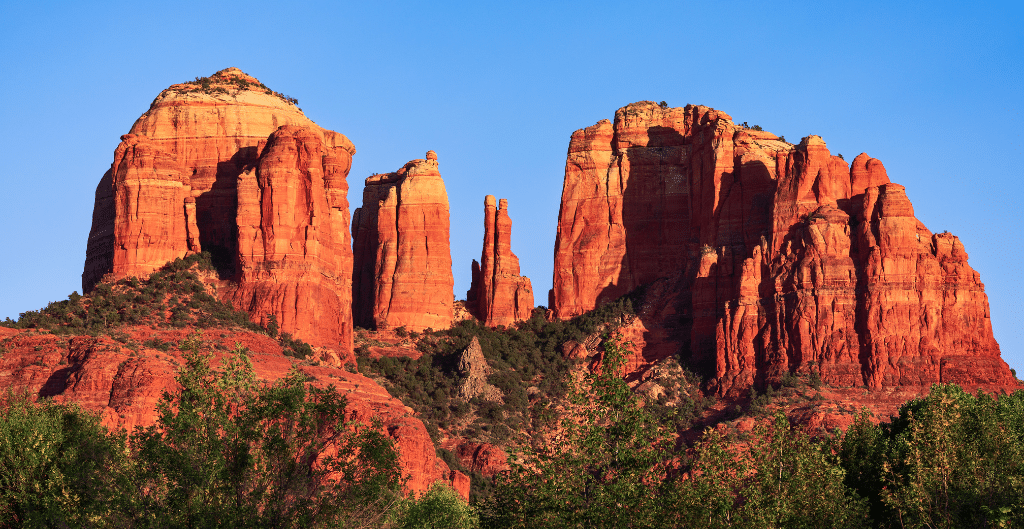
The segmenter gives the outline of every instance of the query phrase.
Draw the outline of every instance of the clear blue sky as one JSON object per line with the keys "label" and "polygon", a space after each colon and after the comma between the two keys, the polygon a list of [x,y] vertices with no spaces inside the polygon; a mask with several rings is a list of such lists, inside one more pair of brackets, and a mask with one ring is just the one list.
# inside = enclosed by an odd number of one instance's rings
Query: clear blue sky
{"label": "clear blue sky", "polygon": [[521,2],[322,2],[33,2],[1,0],[0,5],[0,120],[6,131],[0,145],[0,221],[3,225],[0,266],[0,318],[39,308],[79,289],[95,187],[123,135],[163,87],[235,65],[276,90],[297,98],[303,111],[320,125],[347,134],[358,150],[350,177],[350,201],[358,207],[364,176],[396,169],[430,149],[437,150],[452,205],[451,240],[457,295],[468,289],[470,265],[481,249],[483,196],[489,194],[509,199],[515,250],[543,305],[551,282],[553,245],[568,137],[574,130],[613,116],[615,109],[638,99],[709,105],[793,140],[814,133],[849,160],[862,151],[883,161],[892,180],[906,186],[918,217],[933,231],[949,230],[962,239],[988,290],[995,333],[1008,363],[1024,374],[1024,264],[1019,216],[1024,202],[1022,139],[1024,20],[1022,3],[912,2],[791,3],[783,2]]}

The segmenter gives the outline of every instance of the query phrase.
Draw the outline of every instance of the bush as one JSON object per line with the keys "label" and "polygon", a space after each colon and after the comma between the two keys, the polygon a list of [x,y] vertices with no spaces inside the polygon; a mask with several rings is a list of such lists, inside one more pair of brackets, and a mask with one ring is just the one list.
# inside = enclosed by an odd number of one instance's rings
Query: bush
{"label": "bush", "polygon": [[480,527],[480,520],[474,508],[470,506],[451,488],[436,481],[421,498],[409,498],[396,508],[389,521],[395,529],[474,529]]}
{"label": "bush", "polygon": [[123,435],[111,435],[101,426],[98,416],[83,411],[74,404],[57,404],[45,401],[34,405],[27,397],[7,393],[0,408],[0,527],[78,527],[91,525],[101,518],[116,526],[121,518],[119,511],[110,509],[127,499],[125,483],[128,468],[125,456],[125,439]]}
{"label": "bush", "polygon": [[332,386],[326,389],[306,385],[304,377],[295,371],[271,386],[257,386],[245,348],[238,346],[223,370],[213,371],[194,334],[180,346],[186,354],[186,365],[177,378],[181,391],[165,395],[158,406],[158,424],[132,436],[132,447],[139,460],[144,493],[137,516],[154,517],[156,526],[249,526],[304,527],[383,519],[392,503],[398,500],[403,481],[398,467],[398,453],[393,441],[381,432],[382,426],[353,423],[346,418],[347,401]]}

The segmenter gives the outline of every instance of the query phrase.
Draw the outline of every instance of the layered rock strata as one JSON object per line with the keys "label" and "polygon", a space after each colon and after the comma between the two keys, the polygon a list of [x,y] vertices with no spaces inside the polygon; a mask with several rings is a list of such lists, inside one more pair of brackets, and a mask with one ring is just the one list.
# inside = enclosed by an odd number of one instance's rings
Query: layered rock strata
{"label": "layered rock strata", "polygon": [[529,278],[521,276],[519,260],[511,250],[511,222],[506,199],[501,199],[496,205],[495,196],[489,195],[484,198],[484,239],[480,263],[473,261],[471,287],[467,294],[467,306],[475,317],[489,326],[509,325],[517,321],[529,319],[534,302],[531,282]]}
{"label": "layered rock strata", "polygon": [[831,154],[821,137],[808,136],[795,146],[770,133],[736,125],[728,115],[707,107],[668,108],[642,101],[617,110],[614,123],[605,120],[571,135],[556,242],[552,307],[557,317],[570,318],[641,287],[646,289],[639,309],[649,362],[676,353],[714,377],[714,389],[721,394],[738,393],[781,377],[783,373],[816,371],[831,385],[879,388],[949,382],[1010,387],[1016,385],[992,335],[987,299],[978,273],[969,267],[962,243],[950,233],[933,234],[917,218],[902,186],[890,182],[882,163],[862,153],[850,164]]}
{"label": "layered rock strata", "polygon": [[351,257],[346,178],[355,149],[344,135],[317,126],[296,107],[294,101],[273,91],[234,67],[205,78],[172,86],[162,92],[122,139],[111,167],[98,184],[83,276],[83,288],[87,293],[107,273],[117,278],[147,275],[170,260],[201,251],[210,251],[224,285],[217,293],[262,322],[274,314],[283,330],[314,345],[340,349],[345,357],[351,355]]}
{"label": "layered rock strata", "polygon": [[450,327],[453,317],[453,280],[449,242],[450,220],[448,199],[444,183],[439,172],[436,152],[428,151],[425,159],[412,160],[396,172],[372,175],[366,179],[361,206],[354,214],[352,224],[354,263],[352,291],[355,322],[362,327],[381,329],[404,327],[411,331],[420,331],[427,328],[442,329]]}

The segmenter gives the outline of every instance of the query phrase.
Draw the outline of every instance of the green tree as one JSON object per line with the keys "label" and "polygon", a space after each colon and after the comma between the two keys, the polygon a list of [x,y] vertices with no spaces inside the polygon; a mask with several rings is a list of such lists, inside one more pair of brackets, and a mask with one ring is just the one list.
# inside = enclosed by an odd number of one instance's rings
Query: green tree
{"label": "green tree", "polygon": [[[904,527],[1024,527],[1024,391],[995,398],[980,391],[973,396],[955,385],[934,385],[928,396],[910,402],[901,407],[899,416],[890,424],[880,426],[877,433],[847,435],[845,450],[883,454],[871,457],[872,464],[860,470],[864,476],[860,485],[865,495],[875,495],[880,523]],[[847,465],[856,468],[851,460]]]}
{"label": "green tree", "polygon": [[435,482],[420,498],[411,497],[400,503],[392,512],[387,526],[397,529],[474,529],[480,527],[480,521],[475,509],[469,505],[450,487],[439,482]]}
{"label": "green tree", "polygon": [[73,404],[59,404],[50,402],[32,403],[27,397],[8,394],[0,410],[0,527],[80,527],[117,525],[122,519],[119,506],[124,498],[120,492],[127,489],[128,477],[124,435],[109,435],[97,416],[85,412]]}
{"label": "green tree", "polygon": [[868,523],[866,503],[844,484],[845,472],[834,455],[830,443],[810,438],[807,434],[791,426],[784,415],[778,414],[771,423],[758,425],[743,442],[730,441],[714,430],[708,430],[692,452],[694,459],[684,479],[668,483],[662,498],[673,504],[666,509],[671,513],[672,526],[779,528],[863,527]]}
{"label": "green tree", "polygon": [[511,460],[511,471],[496,478],[495,489],[483,510],[485,525],[495,527],[658,527],[662,508],[657,486],[665,475],[674,437],[640,401],[618,374],[624,361],[624,348],[614,339],[606,339],[601,367],[570,386],[569,405],[561,422],[558,434],[540,448],[515,455]]}
{"label": "green tree", "polygon": [[307,384],[303,375],[295,371],[273,385],[254,386],[246,350],[238,346],[222,371],[212,370],[196,334],[181,344],[187,361],[177,378],[181,391],[166,394],[159,404],[157,425],[133,435],[131,444],[138,455],[140,479],[145,495],[133,518],[142,525],[197,527],[301,527],[379,525],[390,506],[399,500],[403,482],[398,465],[398,454],[392,440],[382,433],[380,424],[364,425],[346,420],[346,399],[331,386],[323,389]]}

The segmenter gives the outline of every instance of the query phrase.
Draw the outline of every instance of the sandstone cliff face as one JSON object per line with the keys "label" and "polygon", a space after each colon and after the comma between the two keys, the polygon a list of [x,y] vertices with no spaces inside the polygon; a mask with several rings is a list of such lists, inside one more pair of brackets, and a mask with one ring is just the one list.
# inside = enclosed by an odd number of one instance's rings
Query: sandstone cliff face
{"label": "sandstone cliff face", "polygon": [[[165,391],[175,391],[178,387],[175,378],[178,367],[186,363],[177,349],[164,352],[144,347],[134,352],[106,336],[61,336],[0,328],[0,346],[7,351],[0,359],[0,387],[53,399],[59,402],[76,402],[83,408],[100,414],[106,427],[131,431],[137,426],[146,427],[156,423],[155,407]],[[469,480],[465,475],[451,470],[436,455],[433,443],[422,422],[412,417],[410,410],[370,379],[332,367],[298,365],[297,369],[321,386],[334,385],[348,400],[347,412],[350,419],[369,424],[375,416],[380,418],[387,433],[397,442],[403,474],[410,475],[409,490],[423,492],[435,481],[440,480],[450,483],[468,499]],[[268,336],[242,331],[208,328],[199,339],[208,344],[217,344],[229,351],[239,342],[251,351],[250,356],[257,378],[269,384],[287,375],[293,365],[292,360],[282,355],[280,346]],[[153,338],[166,342],[178,343],[188,335],[188,330],[154,330],[147,326],[120,329],[132,340],[140,342]],[[216,369],[224,355],[216,352],[210,364]]]}
{"label": "sandstone cliff face", "polygon": [[347,175],[355,149],[345,136],[321,128],[304,116],[294,104],[236,68],[230,68],[200,80],[171,86],[160,94],[118,145],[112,166],[98,186],[82,284],[87,293],[107,273],[119,277],[148,275],[167,261],[201,251],[210,251],[225,286],[218,294],[261,320],[275,314],[282,329],[314,345],[336,348],[346,357],[351,356],[351,251],[348,230]]}
{"label": "sandstone cliff face", "polygon": [[932,234],[916,218],[902,186],[890,183],[882,163],[862,153],[851,165],[831,153],[819,136],[809,136],[793,146],[772,134],[735,125],[727,114],[705,107],[664,108],[648,101],[618,109],[614,124],[605,120],[574,133],[570,142],[556,244],[552,308],[558,317],[569,318],[645,285],[646,293],[639,309],[646,360],[650,362],[677,352],[715,378],[715,390],[724,395],[777,379],[787,372],[818,371],[827,383],[844,386],[926,386],[937,381],[1012,387],[1015,383],[993,337],[984,288],[958,239],[950,234]]}
{"label": "sandstone cliff face", "polygon": [[496,208],[495,196],[489,195],[485,197],[484,214],[485,229],[482,254],[480,262],[473,261],[471,289],[467,292],[467,305],[475,317],[489,326],[507,325],[530,318],[534,303],[532,287],[529,278],[520,275],[519,259],[511,252],[511,222],[506,199],[501,199]]}
{"label": "sandstone cliff face", "polygon": [[443,329],[450,327],[453,317],[453,281],[449,241],[450,221],[447,193],[439,172],[436,153],[428,151],[426,158],[411,161],[394,173],[372,175],[366,179],[361,208],[356,210],[351,224],[354,243],[353,311],[356,324],[368,328],[382,329],[404,327],[414,332],[428,328]]}
{"label": "sandstone cliff face", "polygon": [[275,313],[281,327],[311,343],[334,344],[343,352],[342,362],[351,361],[352,337],[350,289],[351,265],[346,175],[351,163],[351,154],[341,146],[325,142],[322,136],[308,127],[282,126],[270,136],[260,155],[257,168],[244,171],[237,178],[238,269],[236,286],[230,289],[231,301],[259,319]]}

